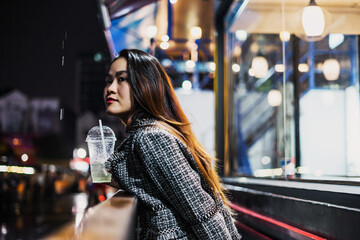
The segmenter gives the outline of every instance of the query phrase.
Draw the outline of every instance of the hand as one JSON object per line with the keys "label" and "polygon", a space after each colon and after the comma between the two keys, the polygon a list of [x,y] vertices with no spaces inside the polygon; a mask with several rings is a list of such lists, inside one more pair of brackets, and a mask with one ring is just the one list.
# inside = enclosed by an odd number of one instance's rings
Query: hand
{"label": "hand", "polygon": [[117,189],[120,189],[120,187],[118,183],[113,179],[110,180],[112,181],[108,183],[104,183],[107,185]]}

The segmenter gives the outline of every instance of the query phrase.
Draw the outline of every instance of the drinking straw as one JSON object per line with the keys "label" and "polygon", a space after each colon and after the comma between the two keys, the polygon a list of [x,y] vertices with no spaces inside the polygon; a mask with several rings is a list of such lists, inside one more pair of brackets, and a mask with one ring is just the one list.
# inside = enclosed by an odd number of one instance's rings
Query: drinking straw
{"label": "drinking straw", "polygon": [[103,148],[105,158],[107,156],[106,151],[104,136],[103,130],[102,123],[101,119],[99,119],[99,124],[101,136],[101,137]]}

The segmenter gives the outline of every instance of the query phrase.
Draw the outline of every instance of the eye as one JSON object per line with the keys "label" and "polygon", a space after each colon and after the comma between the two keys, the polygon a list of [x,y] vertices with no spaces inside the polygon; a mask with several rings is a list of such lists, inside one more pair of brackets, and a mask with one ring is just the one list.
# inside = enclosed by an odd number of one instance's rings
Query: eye
{"label": "eye", "polygon": [[113,80],[111,76],[107,75],[109,76],[106,76],[105,80],[105,84],[111,84]]}
{"label": "eye", "polygon": [[123,77],[119,77],[117,80],[119,81],[117,82],[122,82],[127,80],[127,79]]}

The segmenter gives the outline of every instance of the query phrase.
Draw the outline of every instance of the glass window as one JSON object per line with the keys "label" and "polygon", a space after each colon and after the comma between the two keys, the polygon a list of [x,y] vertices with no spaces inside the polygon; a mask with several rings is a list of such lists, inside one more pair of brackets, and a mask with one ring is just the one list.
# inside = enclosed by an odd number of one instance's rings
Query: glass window
{"label": "glass window", "polygon": [[[229,124],[228,134],[225,138],[229,146],[228,160],[230,163],[232,175],[244,175],[260,177],[280,177],[325,178],[360,176],[360,145],[359,84],[359,63],[358,36],[360,29],[353,21],[360,18],[354,11],[359,8],[340,2],[322,1],[314,11],[321,15],[308,13],[308,3],[284,3],[285,1],[266,1],[252,0],[233,3],[226,17],[226,71],[228,78],[229,113],[224,117]],[[317,26],[320,21],[324,26]]]}

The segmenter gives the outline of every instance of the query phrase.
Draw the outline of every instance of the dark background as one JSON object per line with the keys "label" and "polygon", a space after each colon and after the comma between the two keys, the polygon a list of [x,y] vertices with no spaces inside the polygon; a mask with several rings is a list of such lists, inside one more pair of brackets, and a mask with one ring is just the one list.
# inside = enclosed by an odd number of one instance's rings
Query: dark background
{"label": "dark background", "polygon": [[[60,103],[59,115],[62,108],[64,113],[61,122],[61,130],[59,134],[36,137],[34,144],[38,150],[37,156],[47,158],[64,158],[68,159],[72,157],[72,151],[76,145],[75,138],[76,120],[83,112],[90,111],[106,122],[104,114],[104,104],[102,98],[106,68],[109,60],[108,49],[99,18],[97,0],[43,0],[29,1],[21,0],[19,1],[0,1],[0,29],[1,33],[0,52],[0,98],[12,90],[17,89],[26,94],[29,99],[36,98],[58,98]],[[94,54],[102,54],[102,58],[99,62],[94,60]]]}
{"label": "dark background", "polygon": [[[97,0],[48,0],[23,1],[1,1],[0,5],[1,13],[1,47],[0,95],[6,93],[9,89],[16,88],[31,97],[59,97],[65,112],[70,111],[75,112],[79,101],[76,97],[78,94],[76,84],[76,62],[84,56],[91,57],[97,52],[101,52],[106,55],[108,50],[98,17]],[[62,66],[62,59],[64,55],[64,66]]]}

